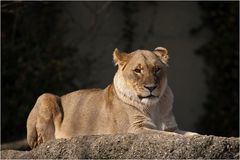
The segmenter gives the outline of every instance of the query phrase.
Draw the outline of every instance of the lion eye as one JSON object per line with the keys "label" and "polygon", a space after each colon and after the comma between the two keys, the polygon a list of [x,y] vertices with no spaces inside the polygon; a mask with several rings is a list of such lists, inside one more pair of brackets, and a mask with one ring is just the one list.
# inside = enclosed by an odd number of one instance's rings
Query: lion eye
{"label": "lion eye", "polygon": [[155,74],[156,73],[160,72],[160,68],[158,67],[157,66],[154,70]]}
{"label": "lion eye", "polygon": [[134,69],[134,72],[139,73],[141,73],[141,70],[139,69]]}

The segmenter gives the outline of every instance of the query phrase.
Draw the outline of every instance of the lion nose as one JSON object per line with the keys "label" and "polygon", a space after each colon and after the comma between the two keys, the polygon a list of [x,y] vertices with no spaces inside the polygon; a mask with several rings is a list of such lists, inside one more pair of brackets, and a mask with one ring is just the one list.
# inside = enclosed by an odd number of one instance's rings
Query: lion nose
{"label": "lion nose", "polygon": [[151,93],[156,87],[156,85],[145,85],[144,87],[150,91]]}

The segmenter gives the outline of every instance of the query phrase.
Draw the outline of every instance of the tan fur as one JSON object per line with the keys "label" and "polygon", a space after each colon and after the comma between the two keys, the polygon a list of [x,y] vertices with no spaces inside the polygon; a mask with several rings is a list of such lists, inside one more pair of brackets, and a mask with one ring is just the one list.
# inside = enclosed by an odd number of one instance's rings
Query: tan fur
{"label": "tan fur", "polygon": [[[191,135],[191,132],[186,132],[178,130],[172,110],[173,99],[173,95],[171,90],[167,83],[167,70],[168,54],[166,48],[158,47],[154,51],[142,50],[135,51],[129,54],[121,53],[116,49],[113,54],[114,63],[118,66],[118,70],[114,77],[113,83],[104,89],[93,89],[76,91],[65,95],[61,97],[47,93],[40,96],[28,117],[27,124],[27,138],[29,145],[33,148],[42,143],[51,139],[60,138],[68,138],[80,135],[116,134],[119,133],[166,133],[177,134],[172,132],[164,132],[167,131],[174,131],[183,134]],[[152,91],[146,87],[152,87]],[[150,93],[153,95],[150,98]]]}

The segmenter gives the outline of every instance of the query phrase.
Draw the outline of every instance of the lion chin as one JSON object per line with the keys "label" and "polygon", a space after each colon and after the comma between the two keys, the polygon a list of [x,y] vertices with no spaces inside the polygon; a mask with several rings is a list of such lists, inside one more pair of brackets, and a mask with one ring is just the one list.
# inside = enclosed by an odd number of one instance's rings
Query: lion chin
{"label": "lion chin", "polygon": [[146,105],[153,105],[157,104],[157,103],[159,100],[160,99],[155,97],[153,98],[143,98],[141,99],[141,103],[145,104]]}
{"label": "lion chin", "polygon": [[39,96],[27,119],[27,141],[32,149],[42,143],[52,139],[65,138],[69,138],[80,135],[118,134],[121,133],[154,133],[175,134],[179,133],[185,135],[195,135],[184,131],[179,130],[172,111],[173,103],[173,94],[167,83],[168,51],[162,47],[157,47],[154,51],[144,50],[139,50],[129,53],[120,52],[116,48],[113,53],[113,60],[118,69],[113,79],[113,83],[109,85],[104,89],[92,89],[80,90],[61,96],[53,95],[55,94],[45,93]]}

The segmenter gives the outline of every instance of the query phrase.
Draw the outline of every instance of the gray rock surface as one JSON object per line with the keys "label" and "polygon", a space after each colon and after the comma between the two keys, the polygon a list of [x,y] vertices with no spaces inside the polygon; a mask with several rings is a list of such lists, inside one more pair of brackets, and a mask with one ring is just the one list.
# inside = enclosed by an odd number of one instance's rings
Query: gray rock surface
{"label": "gray rock surface", "polygon": [[49,141],[30,151],[5,150],[1,151],[1,159],[7,158],[9,159],[16,158],[25,159],[34,158],[46,159],[44,158],[53,159],[57,158],[59,159],[66,158],[71,159],[84,158],[84,159],[88,158],[97,159],[95,158],[106,159],[124,158],[133,159],[150,159],[157,158],[180,159],[190,158],[193,159],[199,158],[216,159],[239,159],[239,138],[230,137],[202,136],[187,137],[179,135],[159,134],[121,134],[117,135],[81,136],[69,139],[61,139]]}

